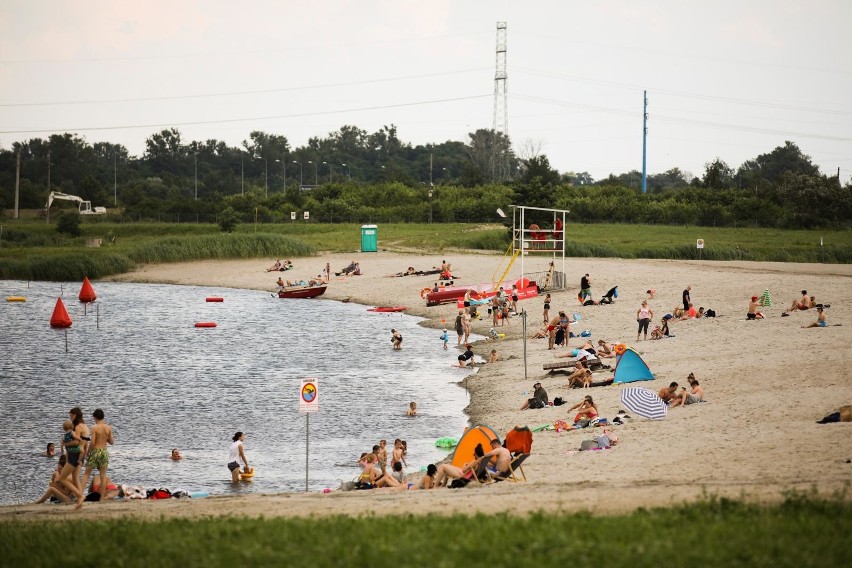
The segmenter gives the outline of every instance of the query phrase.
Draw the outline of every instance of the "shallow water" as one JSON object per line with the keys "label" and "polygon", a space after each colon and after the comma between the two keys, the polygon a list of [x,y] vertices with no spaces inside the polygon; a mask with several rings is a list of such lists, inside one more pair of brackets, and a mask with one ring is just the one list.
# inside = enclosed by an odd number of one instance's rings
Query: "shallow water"
{"label": "shallow water", "polygon": [[[301,491],[305,490],[306,418],[298,409],[300,379],[318,377],[320,411],[310,417],[309,490],[333,488],[358,474],[357,457],[381,439],[408,441],[408,472],[445,457],[447,451],[434,448],[435,438],[460,435],[468,421],[462,412],[468,401],[466,391],[456,384],[468,371],[450,368],[458,353],[441,349],[440,331],[422,328],[412,316],[366,312],[366,306],[318,300],[280,300],[265,292],[215,288],[94,282],[99,300],[85,309],[77,299],[80,283],[0,281],[0,403],[6,435],[0,438],[0,479],[0,505],[34,500],[44,490],[56,460],[37,456],[50,440],[59,443],[69,408],[80,405],[91,428],[93,409],[102,408],[117,440],[110,454],[109,476],[117,483],[215,493]],[[235,431],[246,432],[245,451],[256,472],[255,480],[232,488],[226,464],[228,447]],[[55,302],[61,294],[74,324],[66,333],[48,326]],[[403,351],[390,349],[390,327],[398,329],[404,337]],[[167,459],[172,447],[179,447],[185,459],[177,463]],[[418,401],[418,417],[404,417],[409,401]],[[219,326],[210,330],[194,328],[197,321],[215,321]],[[7,303],[6,296],[27,296],[27,303]],[[224,296],[224,303],[206,303],[206,296]]]}

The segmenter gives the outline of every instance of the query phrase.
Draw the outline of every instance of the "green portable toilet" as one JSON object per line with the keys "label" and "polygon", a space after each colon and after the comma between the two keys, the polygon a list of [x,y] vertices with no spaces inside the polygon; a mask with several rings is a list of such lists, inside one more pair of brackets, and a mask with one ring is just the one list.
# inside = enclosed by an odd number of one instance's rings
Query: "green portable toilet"
{"label": "green portable toilet", "polygon": [[376,225],[362,225],[361,230],[361,252],[377,252],[377,239],[378,229]]}

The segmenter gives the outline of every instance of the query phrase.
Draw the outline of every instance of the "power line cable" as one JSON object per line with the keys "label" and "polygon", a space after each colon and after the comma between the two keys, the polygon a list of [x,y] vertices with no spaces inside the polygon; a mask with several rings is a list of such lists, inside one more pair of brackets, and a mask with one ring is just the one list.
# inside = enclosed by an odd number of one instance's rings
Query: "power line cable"
{"label": "power line cable", "polygon": [[97,131],[169,127],[232,123],[293,118],[336,114],[418,106],[478,99],[493,96],[490,94],[476,95],[396,104],[312,112],[286,115],[276,115],[270,116],[212,120],[149,124],[91,127],[72,127],[41,129],[0,130],[0,134],[39,133]]}
{"label": "power line cable", "polygon": [[133,103],[154,101],[177,100],[231,96],[238,96],[264,94],[328,88],[336,88],[348,86],[372,84],[434,77],[475,72],[492,69],[489,66],[471,69],[424,74],[387,78],[372,79],[360,81],[344,82],[272,89],[211,93],[153,97],[72,101],[26,102],[22,103],[0,103],[0,107],[33,107],[67,105],[101,104],[118,103]]}

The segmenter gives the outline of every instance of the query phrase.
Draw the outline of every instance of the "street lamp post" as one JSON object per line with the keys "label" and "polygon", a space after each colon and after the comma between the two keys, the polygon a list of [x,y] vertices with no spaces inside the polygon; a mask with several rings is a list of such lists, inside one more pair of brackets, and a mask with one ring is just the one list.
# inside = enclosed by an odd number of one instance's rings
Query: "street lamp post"
{"label": "street lamp post", "polygon": [[194,156],[195,181],[195,200],[199,199],[198,198],[198,179],[197,172],[198,174],[197,161],[197,153],[195,153]]}
{"label": "street lamp post", "polygon": [[278,163],[280,162],[282,165],[284,179],[283,180],[283,190],[286,194],[286,159],[276,159],[275,162]]}
{"label": "street lamp post", "polygon": [[433,195],[433,191],[431,187],[428,192],[429,202],[429,222],[431,225],[433,218],[433,200],[432,202]]}
{"label": "street lamp post", "polygon": [[294,159],[293,163],[298,163],[300,167],[300,182],[299,189],[301,190],[303,183],[303,176],[302,163],[299,161],[295,161]]}
{"label": "street lamp post", "polygon": [[351,182],[351,170],[349,166],[346,165],[348,164],[342,163],[341,166],[346,168],[347,172],[347,181],[350,182]]}
{"label": "street lamp post", "polygon": [[333,183],[332,182],[332,165],[329,163],[325,161],[321,162],[325,165],[328,165],[329,169],[329,184]]}
{"label": "street lamp post", "polygon": [[268,197],[268,163],[266,159],[262,157],[256,155],[256,159],[260,159],[264,161],[265,167],[265,197]]}
{"label": "street lamp post", "polygon": [[318,163],[319,162],[315,163],[311,161],[308,161],[309,164],[314,164],[315,166],[315,182],[314,187],[318,186]]}

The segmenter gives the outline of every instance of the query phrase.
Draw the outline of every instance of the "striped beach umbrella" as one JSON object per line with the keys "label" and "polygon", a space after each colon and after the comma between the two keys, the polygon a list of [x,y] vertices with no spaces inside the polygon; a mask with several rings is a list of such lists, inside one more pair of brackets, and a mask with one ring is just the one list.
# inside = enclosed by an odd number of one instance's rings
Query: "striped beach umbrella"
{"label": "striped beach umbrella", "polygon": [[648,389],[640,387],[629,387],[622,390],[620,397],[622,404],[635,414],[651,419],[661,419],[665,417],[667,413],[667,406],[663,400],[655,393]]}

